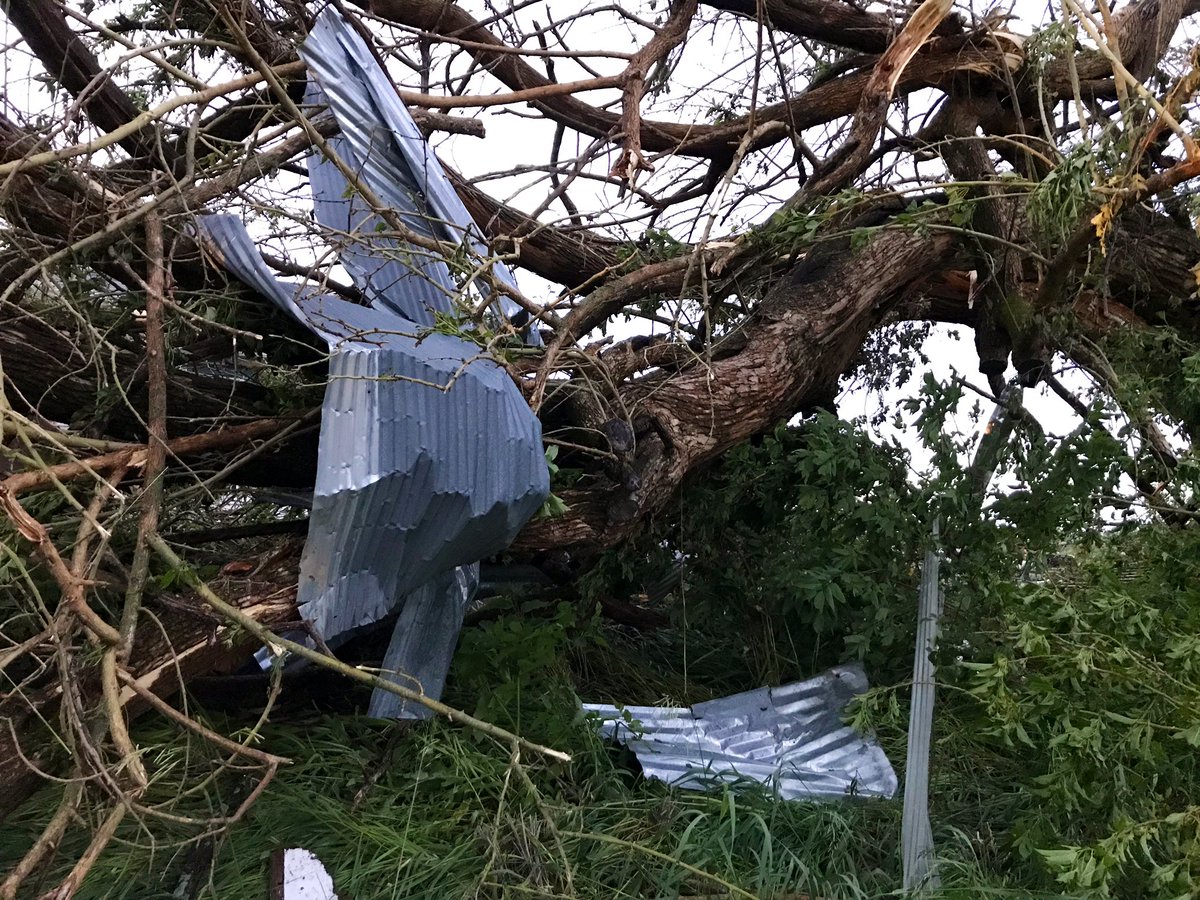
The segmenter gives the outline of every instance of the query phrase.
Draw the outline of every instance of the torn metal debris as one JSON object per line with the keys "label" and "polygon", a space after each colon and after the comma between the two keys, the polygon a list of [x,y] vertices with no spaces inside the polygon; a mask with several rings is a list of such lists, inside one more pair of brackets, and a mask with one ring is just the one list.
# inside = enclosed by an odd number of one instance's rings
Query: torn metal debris
{"label": "torn metal debris", "polygon": [[[515,288],[515,279],[505,263],[489,254],[481,233],[369,46],[331,5],[320,14],[299,52],[311,75],[307,101],[328,104],[340,127],[340,134],[326,142],[343,163],[411,229],[421,236],[464,246],[504,287]],[[340,260],[374,306],[379,304],[421,324],[432,324],[431,311],[452,312],[454,287],[447,261],[426,250],[390,239],[386,223],[369,209],[360,193],[348,184],[340,168],[323,154],[313,154],[308,160],[317,220],[342,237]],[[500,312],[521,326],[529,316],[509,298],[499,297]],[[529,328],[527,342],[541,345],[536,328]],[[478,280],[479,288],[488,291],[486,280]]]}
{"label": "torn metal debris", "polygon": [[[326,641],[334,645],[406,604],[387,656],[399,683],[438,697],[461,624],[464,585],[478,576],[455,571],[506,548],[547,497],[550,483],[538,421],[510,376],[476,342],[430,330],[437,313],[452,313],[457,286],[445,261],[375,229],[376,219],[334,163],[316,160],[310,168],[317,220],[340,235],[340,259],[370,307],[320,293],[316,284],[281,281],[269,270],[241,220],[229,215],[204,217],[201,227],[230,273],[268,298],[326,342],[330,351],[329,380],[324,399],[312,511],[300,570],[299,609]],[[323,10],[300,52],[315,83],[309,99],[326,98],[343,134],[332,147],[371,192],[388,202],[412,231],[482,250],[481,238],[438,163],[361,37],[332,7]],[[511,284],[511,272],[494,260],[488,265],[498,281]],[[396,705],[377,697],[372,708],[389,711]]]}
{"label": "torn metal debris", "polygon": [[[479,563],[457,568],[422,586],[406,598],[382,664],[383,676],[397,684],[421,691],[434,698],[440,697],[464,616],[476,593],[479,583]],[[375,689],[370,701],[367,715],[377,718],[430,718],[433,711],[384,690]]]}
{"label": "torn metal debris", "polygon": [[842,721],[842,712],[849,701],[869,687],[863,667],[855,663],[832,668],[811,679],[775,688],[762,688],[683,708],[583,704],[584,711],[599,715],[601,735],[623,743],[636,754],[646,776],[684,789],[709,790],[715,786],[749,780],[768,786],[783,800],[829,799],[856,796],[891,798],[898,788],[897,777],[887,757],[874,739],[860,735]]}

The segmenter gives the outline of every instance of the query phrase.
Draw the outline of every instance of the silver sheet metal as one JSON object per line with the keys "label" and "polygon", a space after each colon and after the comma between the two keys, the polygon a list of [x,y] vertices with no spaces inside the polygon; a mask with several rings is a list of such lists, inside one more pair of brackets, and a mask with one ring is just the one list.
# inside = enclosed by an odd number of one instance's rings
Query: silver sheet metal
{"label": "silver sheet metal", "polygon": [[[479,586],[479,567],[477,563],[458,568],[420,587],[406,598],[383,661],[381,675],[392,682],[435,698],[441,695],[464,615]],[[393,693],[378,688],[373,691],[367,715],[377,718],[425,719],[434,715],[427,707],[406,700]]]}
{"label": "silver sheet metal", "polygon": [[[936,693],[935,669],[931,655],[937,644],[943,599],[939,584],[940,559],[935,548],[926,551],[923,562],[919,595],[917,631],[912,683],[901,835],[904,889],[910,891],[937,888],[940,884],[936,866],[935,849],[928,807],[932,727]],[[933,527],[933,537],[936,546],[939,529],[936,520]]]}
{"label": "silver sheet metal", "polygon": [[318,451],[318,468],[308,538],[301,560],[300,611],[327,641],[336,642],[390,614],[405,595],[448,571],[505,549],[550,491],[539,423],[508,374],[471,343],[449,335],[431,334],[388,311],[362,307],[334,297],[305,294],[305,288],[275,280],[241,222],[227,215],[204,218],[202,226],[222,253],[225,267],[328,341],[331,352]]}
{"label": "silver sheet metal", "polygon": [[[501,284],[516,288],[515,279],[506,264],[490,256],[482,234],[397,94],[394,85],[358,33],[331,4],[320,13],[299,52],[312,78],[325,95],[342,132],[332,145],[336,153],[380,199],[397,212],[409,227],[428,237],[463,245],[478,259],[488,260],[491,272]],[[358,230],[358,239],[373,234],[377,221],[353,194],[337,167],[325,159],[310,160],[310,177],[323,196],[322,203],[344,203],[342,211],[326,209],[333,216],[367,226]],[[500,297],[501,312],[515,322],[523,322],[527,316],[510,298]],[[394,272],[384,280],[416,287],[419,278],[393,278]],[[536,328],[530,328],[525,340],[532,345],[542,344]],[[405,297],[397,297],[402,314],[412,317],[413,312]],[[425,261],[421,263],[430,276],[445,262]],[[319,95],[310,92],[310,99],[320,100]],[[416,257],[428,252],[412,250]]]}
{"label": "silver sheet metal", "polygon": [[[348,271],[356,285],[365,285],[366,298],[373,307],[388,309],[420,325],[433,326],[436,313],[454,313],[454,281],[445,260],[425,249],[408,245],[387,236],[390,230],[385,221],[370,210],[359,192],[353,190],[341,170],[321,153],[312,153],[307,159],[316,219],[337,251],[340,263]],[[395,211],[411,230],[431,239],[444,238],[432,225],[425,198],[399,165],[395,176],[402,179],[391,190],[393,202],[401,196],[407,205]],[[340,135],[327,139],[327,146],[356,172],[362,170],[362,163],[349,139]],[[328,98],[315,82],[309,81],[305,99],[310,109],[328,105]],[[382,138],[376,137],[372,155],[386,155],[388,148]]]}
{"label": "silver sheet metal", "polygon": [[[929,810],[930,761],[933,719],[936,695],[936,672],[931,656],[936,647],[944,601],[939,582],[940,559],[938,555],[940,521],[935,518],[932,529],[932,548],[924,556],[918,602],[917,634],[915,643],[902,818],[901,845],[904,890],[915,892],[937,890],[940,884]],[[985,426],[966,474],[972,489],[973,500],[968,515],[977,514],[997,465],[1000,451],[1007,442],[1015,423],[1015,412],[1020,409],[1022,394],[1018,376],[1006,385],[991,416]]]}
{"label": "silver sheet metal", "polygon": [[768,786],[783,800],[815,800],[859,796],[891,798],[897,790],[897,778],[884,752],[872,738],[862,736],[842,722],[842,713],[849,700],[869,687],[863,667],[854,663],[832,668],[811,679],[775,688],[763,688],[683,708],[583,704],[584,710],[599,716],[601,733],[628,746],[637,756],[645,775],[684,789],[708,790],[720,784],[753,781]]}
{"label": "silver sheet metal", "polygon": [[[445,262],[422,250],[379,236],[376,219],[333,164],[319,159],[310,168],[316,216],[336,238],[342,264],[372,306],[362,306],[318,292],[314,285],[276,279],[240,220],[231,216],[205,216],[200,225],[229,272],[271,300],[329,344],[330,358],[308,535],[300,566],[299,609],[328,643],[335,644],[404,606],[387,657],[398,683],[419,683],[428,696],[439,697],[461,624],[463,607],[478,580],[477,560],[504,550],[548,496],[549,480],[539,422],[506,372],[476,344],[458,337],[429,331],[437,312],[452,312],[455,283]],[[330,7],[321,14],[301,52],[318,84],[308,94],[312,101],[326,100],[342,131],[334,150],[414,231],[484,251],[479,233],[382,70],[356,32]],[[372,707],[405,717],[416,714],[390,701],[375,697]],[[493,262],[495,276],[511,284],[509,270]]]}

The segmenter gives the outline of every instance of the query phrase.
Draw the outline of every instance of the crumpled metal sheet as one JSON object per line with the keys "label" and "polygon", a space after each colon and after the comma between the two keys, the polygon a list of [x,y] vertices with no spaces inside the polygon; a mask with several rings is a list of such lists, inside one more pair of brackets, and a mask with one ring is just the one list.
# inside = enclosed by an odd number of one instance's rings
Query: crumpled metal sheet
{"label": "crumpled metal sheet", "polygon": [[[300,565],[299,608],[327,642],[334,644],[382,619],[413,597],[415,611],[399,621],[414,632],[393,635],[392,669],[421,676],[427,694],[440,692],[461,623],[461,600],[449,585],[458,569],[505,549],[549,494],[549,479],[539,423],[508,374],[475,343],[450,335],[429,332],[434,312],[449,310],[454,286],[447,266],[410,247],[374,237],[372,214],[351,202],[338,207],[349,192],[340,172],[316,164],[312,184],[319,217],[332,229],[371,229],[371,236],[350,234],[342,250],[344,266],[372,306],[362,306],[319,292],[313,284],[276,279],[240,220],[232,216],[206,216],[200,224],[229,271],[325,340],[330,349],[329,378],[323,406],[316,478],[307,540]],[[328,98],[365,185],[389,202],[415,230],[476,242],[465,208],[446,199],[449,182],[362,40],[339,15],[326,8],[301,52]],[[437,597],[454,607],[442,615],[428,614]],[[373,105],[355,106],[361,95],[373,98]]]}
{"label": "crumpled metal sheet", "polygon": [[[314,203],[314,216],[338,252],[339,261],[357,285],[364,285],[366,298],[373,307],[388,309],[424,327],[435,323],[435,313],[453,313],[453,280],[445,260],[426,249],[404,244],[386,235],[392,230],[382,218],[373,213],[357,191],[353,190],[339,168],[322,153],[311,153],[307,164]],[[426,238],[445,238],[432,227],[423,194],[405,178],[392,186],[392,203],[402,198],[407,206],[396,209],[397,215],[409,228]],[[349,139],[340,135],[326,139],[328,147],[357,173],[364,167]],[[328,98],[315,82],[308,82],[305,101],[310,110],[328,105]],[[388,149],[382,137],[375,140],[383,147],[373,148],[374,155],[386,154]]]}
{"label": "crumpled metal sheet", "polygon": [[[783,800],[827,799],[860,796],[891,798],[898,788],[897,777],[884,752],[873,739],[862,736],[841,721],[846,703],[869,687],[862,665],[854,663],[832,668],[811,679],[774,688],[762,688],[684,708],[674,708],[583,704],[584,710],[599,715],[602,736],[620,741],[635,753],[646,776],[686,789],[707,790],[718,784],[749,780],[768,786]],[[629,726],[626,715],[640,724],[640,729]]]}
{"label": "crumpled metal sheet", "polygon": [[[490,259],[483,236],[374,55],[353,27],[330,5],[319,14],[299,53],[319,89],[309,89],[308,102],[320,102],[324,94],[342,130],[329,144],[337,154],[379,198],[397,212],[406,225],[426,237],[463,245],[477,258]],[[396,259],[394,242],[376,236],[375,226],[382,223],[347,183],[337,166],[317,153],[309,161],[318,218],[326,215],[331,226],[356,235],[357,248],[341,258],[349,271],[354,265],[372,276],[379,286],[367,292],[372,299],[383,293],[385,305],[421,323],[421,303],[449,312],[451,291],[438,292],[437,287],[452,289],[445,261],[431,258],[428,251],[407,247],[398,267],[383,264]],[[501,260],[492,260],[489,267],[498,281],[510,287],[517,286],[511,272]],[[523,323],[528,315],[507,297],[500,297],[500,310],[516,323]],[[542,344],[535,327],[526,335],[529,344]],[[410,263],[414,272],[402,271]],[[391,245],[393,253],[380,252]],[[400,285],[401,291],[386,290]]]}
{"label": "crumpled metal sheet", "polygon": [[327,641],[335,641],[388,615],[405,595],[450,569],[503,550],[547,498],[549,484],[539,424],[510,377],[475,345],[452,336],[428,333],[390,312],[358,306],[335,297],[309,295],[274,278],[241,222],[231,216],[206,217],[204,228],[222,252],[227,270],[292,313],[332,345],[319,441],[318,466],[308,538],[301,560],[300,611]]}
{"label": "crumpled metal sheet", "polygon": [[[458,568],[420,587],[406,598],[382,664],[381,676],[397,684],[421,692],[430,697],[440,697],[465,613],[479,587],[480,566],[476,563]],[[427,707],[407,701],[397,695],[377,688],[373,693],[368,708],[368,716],[378,718],[425,719],[434,714]]]}

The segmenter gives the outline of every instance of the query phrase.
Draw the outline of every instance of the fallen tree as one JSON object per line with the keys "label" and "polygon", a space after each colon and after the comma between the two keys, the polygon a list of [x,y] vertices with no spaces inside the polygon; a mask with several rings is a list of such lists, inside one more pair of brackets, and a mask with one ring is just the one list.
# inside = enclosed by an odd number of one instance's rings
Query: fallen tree
{"label": "fallen tree", "polygon": [[[684,485],[729,451],[798,414],[833,407],[841,378],[858,369],[886,382],[911,322],[971,326],[983,374],[997,394],[1011,365],[1026,384],[1045,383],[1087,408],[1051,371],[1056,357],[1083,369],[1131,422],[1137,449],[1129,471],[1140,501],[1175,523],[1194,516],[1188,491],[1171,487],[1179,453],[1164,434],[1166,420],[1188,441],[1200,422],[1200,401],[1187,385],[1200,335],[1195,272],[1200,256],[1187,187],[1200,165],[1187,120],[1200,81],[1194,56],[1171,44],[1179,23],[1200,6],[1143,0],[1105,22],[1071,5],[1077,19],[1024,36],[999,16],[972,23],[935,0],[902,17],[832,1],[675,3],[652,25],[626,9],[638,47],[576,48],[562,33],[576,11],[543,28],[519,11],[480,19],[464,5],[430,0],[366,2],[360,27],[389,44],[378,52],[416,72],[398,91],[427,135],[455,135],[446,155],[505,126],[504,117],[471,118],[480,109],[526,114],[539,155],[497,162],[489,173],[471,159],[452,180],[495,255],[553,284],[554,297],[515,296],[545,340],[544,349],[517,346],[463,290],[461,319],[437,327],[480,336],[540,416],[547,445],[558,448],[557,514],[532,519],[508,552],[563,583],[661,518]],[[0,484],[15,554],[5,649],[0,803],[11,809],[42,781],[41,768],[68,757],[78,776],[97,779],[115,811],[146,786],[123,722],[146,698],[121,684],[130,679],[160,697],[247,650],[248,634],[221,646],[216,620],[157,596],[163,573],[150,548],[162,533],[269,534],[294,528],[270,493],[313,484],[320,399],[328,354],[251,290],[231,279],[194,224],[206,211],[238,210],[263,233],[263,260],[275,271],[360,303],[327,252],[346,236],[320,232],[293,196],[299,162],[337,128],[302,102],[306,74],[295,50],[312,18],[303,4],[212,4],[186,12],[151,3],[138,18],[93,22],[84,4],[12,0],[6,11],[40,77],[66,105],[6,109],[0,117],[0,272],[0,325],[6,477]],[[741,48],[731,87],[698,86],[672,74],[710,25]],[[282,571],[269,592],[218,592],[273,630],[296,619]],[[673,106],[698,95],[709,108],[670,117]],[[486,280],[489,260],[465,257],[461,269]],[[490,184],[515,178],[522,190],[503,198]],[[396,231],[430,253],[455,249]],[[198,566],[222,552],[192,548]],[[113,832],[97,830],[96,854]]]}

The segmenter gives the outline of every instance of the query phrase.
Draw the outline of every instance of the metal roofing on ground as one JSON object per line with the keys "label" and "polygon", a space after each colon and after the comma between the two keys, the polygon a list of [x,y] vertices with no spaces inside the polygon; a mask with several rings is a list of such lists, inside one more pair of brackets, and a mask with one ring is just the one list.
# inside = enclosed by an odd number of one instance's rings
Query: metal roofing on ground
{"label": "metal roofing on ground", "polygon": [[705,790],[723,782],[756,781],[771,788],[784,800],[839,798],[854,795],[889,798],[897,791],[897,776],[883,751],[873,739],[864,737],[841,721],[846,703],[869,687],[864,670],[857,663],[835,667],[809,680],[773,688],[762,688],[684,708],[583,704],[583,709],[600,717],[602,735],[619,740],[635,752],[645,776],[687,789]]}
{"label": "metal roofing on ground", "polygon": [[[430,332],[435,312],[452,312],[455,286],[445,262],[376,231],[376,219],[333,164],[317,161],[310,168],[317,220],[334,234],[342,263],[372,306],[361,306],[317,291],[311,284],[279,281],[267,267],[241,220],[231,216],[206,216],[201,224],[229,272],[268,298],[324,340],[330,348],[329,379],[324,398],[314,496],[300,572],[299,611],[332,644],[404,607],[387,656],[400,684],[416,675],[431,697],[439,694],[461,624],[462,605],[474,591],[470,568],[480,559],[505,549],[548,496],[549,480],[539,423],[512,379],[479,345],[456,336]],[[483,249],[478,233],[437,161],[364,42],[333,9],[324,10],[301,51],[344,134],[333,146],[373,192],[390,204],[413,231]],[[508,269],[493,263],[495,275],[512,283]],[[392,708],[378,697],[375,708]]]}

